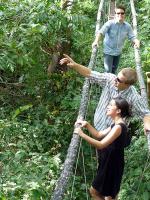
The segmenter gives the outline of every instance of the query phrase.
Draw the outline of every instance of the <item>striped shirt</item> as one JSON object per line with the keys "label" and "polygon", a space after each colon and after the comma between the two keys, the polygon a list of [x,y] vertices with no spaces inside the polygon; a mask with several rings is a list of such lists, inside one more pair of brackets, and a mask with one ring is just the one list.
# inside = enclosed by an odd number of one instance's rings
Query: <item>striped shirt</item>
{"label": "striped shirt", "polygon": [[94,71],[92,71],[90,76],[89,78],[91,83],[96,83],[100,85],[103,89],[97,106],[94,117],[94,125],[97,130],[103,130],[110,126],[112,123],[112,119],[108,116],[106,114],[106,110],[108,105],[111,100],[112,99],[118,96],[120,96],[128,101],[128,102],[131,106],[132,114],[138,117],[142,118],[146,115],[150,115],[150,111],[146,105],[147,105],[146,100],[138,94],[138,93],[135,87],[133,86],[131,86],[125,90],[119,91],[117,87],[116,88],[114,82],[115,84],[116,75],[109,73],[101,73]]}

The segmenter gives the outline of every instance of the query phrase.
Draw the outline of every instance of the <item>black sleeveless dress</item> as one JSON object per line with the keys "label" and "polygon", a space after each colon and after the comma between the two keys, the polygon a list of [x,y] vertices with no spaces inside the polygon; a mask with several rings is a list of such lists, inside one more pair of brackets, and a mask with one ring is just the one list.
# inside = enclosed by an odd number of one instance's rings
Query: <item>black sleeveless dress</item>
{"label": "black sleeveless dress", "polygon": [[[125,141],[127,137],[127,128],[125,124],[121,123],[119,123],[122,129],[120,136],[111,144],[107,147],[101,150],[98,150],[98,156],[99,156],[98,160],[99,164],[96,177],[95,178],[92,184],[93,188],[94,188],[103,196],[111,196],[113,199],[117,195],[120,189],[120,186],[122,178],[124,167],[124,151]],[[114,124],[110,127],[112,128],[114,125]]]}

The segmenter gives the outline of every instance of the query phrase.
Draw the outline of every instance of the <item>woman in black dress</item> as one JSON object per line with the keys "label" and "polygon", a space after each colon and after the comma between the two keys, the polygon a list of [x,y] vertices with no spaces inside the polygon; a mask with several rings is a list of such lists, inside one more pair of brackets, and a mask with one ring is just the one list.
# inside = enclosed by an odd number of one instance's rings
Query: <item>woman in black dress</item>
{"label": "woman in black dress", "polygon": [[107,109],[107,115],[111,117],[114,122],[111,126],[106,129],[102,131],[98,131],[87,122],[88,121],[77,120],[76,125],[80,125],[80,127],[85,127],[92,134],[93,138],[87,135],[79,128],[75,128],[75,133],[79,134],[80,136],[90,144],[97,148],[99,157],[98,160],[99,164],[96,177],[95,178],[90,189],[90,194],[94,200],[109,200],[116,199],[119,191],[124,168],[124,150],[127,138],[128,137],[127,132],[127,128],[125,124],[124,118],[130,115],[129,106],[126,100],[119,97],[116,98],[112,99]]}

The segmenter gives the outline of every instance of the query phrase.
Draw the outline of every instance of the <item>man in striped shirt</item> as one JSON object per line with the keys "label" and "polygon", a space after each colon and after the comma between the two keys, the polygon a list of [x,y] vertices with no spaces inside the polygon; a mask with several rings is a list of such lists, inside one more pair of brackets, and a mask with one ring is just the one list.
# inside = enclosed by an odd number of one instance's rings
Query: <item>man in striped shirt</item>
{"label": "man in striped shirt", "polygon": [[108,127],[109,127],[112,122],[110,118],[106,115],[106,109],[111,99],[115,97],[120,96],[126,99],[131,106],[133,114],[143,119],[144,123],[144,130],[146,131],[150,131],[150,111],[148,107],[147,103],[145,99],[139,95],[136,89],[133,85],[137,80],[137,75],[135,70],[131,68],[125,68],[120,71],[117,76],[113,74],[109,73],[100,73],[92,70],[86,67],[75,62],[68,56],[64,54],[65,58],[64,58],[60,60],[60,64],[67,64],[67,66],[71,67],[82,75],[89,78],[91,82],[97,83],[98,84],[103,88],[96,111],[94,117],[94,125],[97,130],[102,130]]}

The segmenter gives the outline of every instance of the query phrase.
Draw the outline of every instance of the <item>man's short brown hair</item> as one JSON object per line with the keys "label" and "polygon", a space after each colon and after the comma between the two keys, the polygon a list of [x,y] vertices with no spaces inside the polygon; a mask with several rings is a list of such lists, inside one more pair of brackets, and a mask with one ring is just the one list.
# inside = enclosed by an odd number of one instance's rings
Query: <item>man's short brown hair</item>
{"label": "man's short brown hair", "polygon": [[116,9],[120,9],[124,10],[124,13],[126,11],[125,7],[122,5],[117,5],[115,9],[116,11]]}
{"label": "man's short brown hair", "polygon": [[125,79],[125,83],[132,85],[135,83],[136,83],[137,79],[137,74],[135,69],[129,68],[123,68],[121,71],[122,75],[124,76],[126,80]]}

